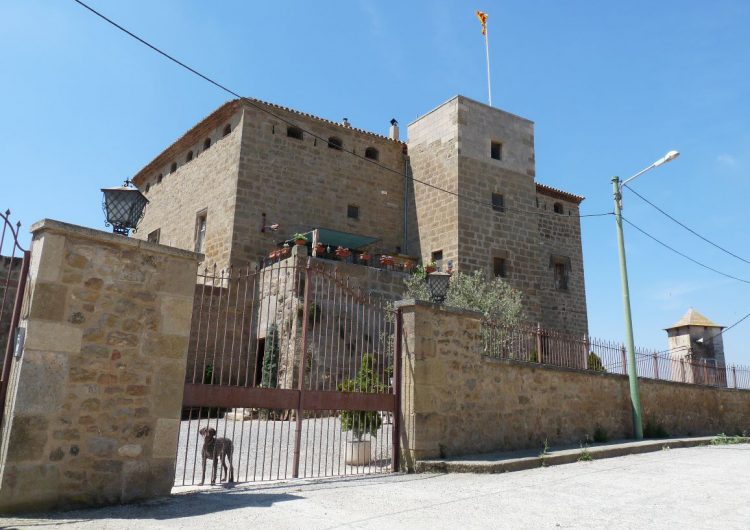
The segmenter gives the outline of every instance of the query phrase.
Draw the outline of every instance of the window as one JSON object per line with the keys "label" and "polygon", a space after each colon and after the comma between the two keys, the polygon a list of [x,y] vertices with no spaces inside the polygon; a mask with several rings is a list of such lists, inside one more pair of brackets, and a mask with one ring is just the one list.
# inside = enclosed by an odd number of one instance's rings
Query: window
{"label": "window", "polygon": [[372,147],[368,147],[365,151],[365,157],[376,161],[379,160],[379,154],[378,150]]}
{"label": "window", "polygon": [[287,129],[287,137],[294,138],[294,139],[303,140],[303,131],[299,127],[293,126],[288,126]]}
{"label": "window", "polygon": [[336,137],[330,137],[328,140],[328,147],[337,150],[342,150],[342,144],[343,146],[341,139],[340,139]]}
{"label": "window", "polygon": [[204,141],[203,145],[203,149],[206,150],[210,148],[211,144],[211,140],[210,138],[206,138]]}
{"label": "window", "polygon": [[148,234],[147,239],[148,242],[153,243],[157,243],[158,245],[160,238],[160,229],[156,229]]}
{"label": "window", "polygon": [[499,257],[495,257],[493,260],[493,273],[495,277],[499,277],[503,278],[507,277],[507,262],[506,258]]}
{"label": "window", "polygon": [[193,151],[189,151],[186,157],[186,162],[188,162],[192,161],[193,157]]}
{"label": "window", "polygon": [[359,207],[355,205],[348,205],[347,208],[347,217],[351,219],[359,219]]}
{"label": "window", "polygon": [[492,193],[492,209],[497,212],[504,212],[504,195],[497,193]]}
{"label": "window", "polygon": [[230,134],[231,132],[231,125],[229,124],[227,124],[224,129],[223,131],[223,135],[224,137]]}
{"label": "window", "polygon": [[435,263],[442,261],[443,257],[443,251],[441,250],[436,250],[438,251],[433,251],[431,254],[431,261]]}
{"label": "window", "polygon": [[498,142],[491,142],[491,158],[497,160],[502,160],[502,143]]}
{"label": "window", "polygon": [[205,241],[207,220],[207,214],[205,211],[198,214],[196,220],[195,250],[195,252],[199,253],[203,253],[205,245]]}
{"label": "window", "polygon": [[563,214],[564,213],[564,209],[562,203],[558,202],[555,202],[553,208],[555,213],[559,214]]}
{"label": "window", "polygon": [[156,182],[159,184],[162,182],[163,178],[163,174],[160,173],[157,178]]}
{"label": "window", "polygon": [[151,184],[149,183],[147,183],[145,187],[145,193],[148,193],[150,190]]}
{"label": "window", "polygon": [[550,266],[553,270],[553,277],[555,289],[564,291],[568,291],[570,264],[570,258],[562,256],[557,256],[553,255],[550,259]]}
{"label": "window", "polygon": [[170,173],[174,173],[177,169],[177,163],[175,162],[174,161],[171,165],[170,169]]}

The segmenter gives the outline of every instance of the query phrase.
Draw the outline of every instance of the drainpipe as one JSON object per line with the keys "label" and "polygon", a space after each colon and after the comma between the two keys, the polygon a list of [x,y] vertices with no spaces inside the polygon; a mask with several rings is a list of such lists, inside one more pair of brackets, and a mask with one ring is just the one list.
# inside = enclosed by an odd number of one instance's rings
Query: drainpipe
{"label": "drainpipe", "polygon": [[408,241],[408,207],[409,185],[409,159],[408,155],[404,155],[404,174],[403,207],[403,233],[402,252],[407,255],[409,254]]}

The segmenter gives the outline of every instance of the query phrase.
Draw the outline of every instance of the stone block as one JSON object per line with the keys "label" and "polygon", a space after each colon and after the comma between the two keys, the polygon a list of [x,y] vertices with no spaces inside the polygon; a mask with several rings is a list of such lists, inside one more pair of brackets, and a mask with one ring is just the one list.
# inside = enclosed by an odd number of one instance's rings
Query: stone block
{"label": "stone block", "polygon": [[25,350],[32,350],[56,352],[79,353],[82,346],[82,330],[78,327],[68,323],[47,322],[39,320],[29,320],[27,323],[27,331],[25,345]]}
{"label": "stone block", "polygon": [[175,458],[180,425],[179,419],[171,419],[161,418],[156,421],[155,431],[153,437],[152,454],[153,458]]}
{"label": "stone block", "polygon": [[67,298],[67,286],[54,283],[35,282],[33,297],[29,309],[29,319],[39,319],[53,321],[61,321],[65,320],[65,310]]}
{"label": "stone block", "polygon": [[160,312],[161,324],[160,332],[167,335],[184,336],[189,336],[190,332],[190,325],[193,307],[193,297],[175,296],[165,294],[161,296]]}
{"label": "stone block", "polygon": [[49,352],[25,351],[23,358],[23,364],[22,377],[16,391],[15,408],[15,413],[23,415],[39,414],[43,415],[55,410],[61,400],[68,369],[67,356],[63,354]]}

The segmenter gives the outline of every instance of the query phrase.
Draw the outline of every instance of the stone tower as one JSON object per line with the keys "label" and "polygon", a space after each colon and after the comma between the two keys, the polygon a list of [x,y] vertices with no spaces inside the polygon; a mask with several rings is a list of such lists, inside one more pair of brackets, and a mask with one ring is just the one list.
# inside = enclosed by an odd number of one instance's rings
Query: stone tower
{"label": "stone tower", "polygon": [[[524,307],[530,321],[541,323],[543,327],[583,334],[587,332],[587,323],[579,215],[579,207],[582,197],[536,183],[535,174],[534,124],[529,120],[461,96],[456,96],[411,123],[408,128],[409,162],[414,181],[409,193],[413,198],[409,214],[409,252],[420,257],[424,264],[431,261],[465,272],[483,270],[490,276],[500,276],[524,293]],[[456,194],[444,193],[444,188]]]}
{"label": "stone tower", "polygon": [[691,307],[682,318],[675,324],[665,329],[668,335],[668,344],[673,358],[683,359],[690,362],[692,369],[687,371],[685,375],[686,382],[703,382],[703,378],[714,379],[713,372],[720,373],[719,379],[724,380],[725,357],[721,330],[725,327],[715,323]]}

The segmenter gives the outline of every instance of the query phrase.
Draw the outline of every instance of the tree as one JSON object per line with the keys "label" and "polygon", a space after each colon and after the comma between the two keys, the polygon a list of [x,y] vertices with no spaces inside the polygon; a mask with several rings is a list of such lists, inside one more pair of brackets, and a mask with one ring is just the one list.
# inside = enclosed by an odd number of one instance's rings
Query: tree
{"label": "tree", "polygon": [[[344,392],[379,393],[385,392],[387,387],[381,382],[374,369],[375,363],[375,357],[370,354],[363,354],[360,368],[355,378],[345,380],[338,385],[338,390]],[[361,441],[364,434],[376,435],[382,424],[381,415],[376,411],[354,411],[346,410],[341,412],[341,431],[351,431],[356,441]]]}
{"label": "tree", "polygon": [[[508,326],[518,325],[523,320],[522,294],[499,277],[488,280],[482,272],[478,270],[470,274],[455,272],[451,277],[450,284],[444,304],[448,306],[482,312],[485,321]],[[406,280],[407,293],[405,297],[420,300],[430,300],[424,273],[420,271]]]}

